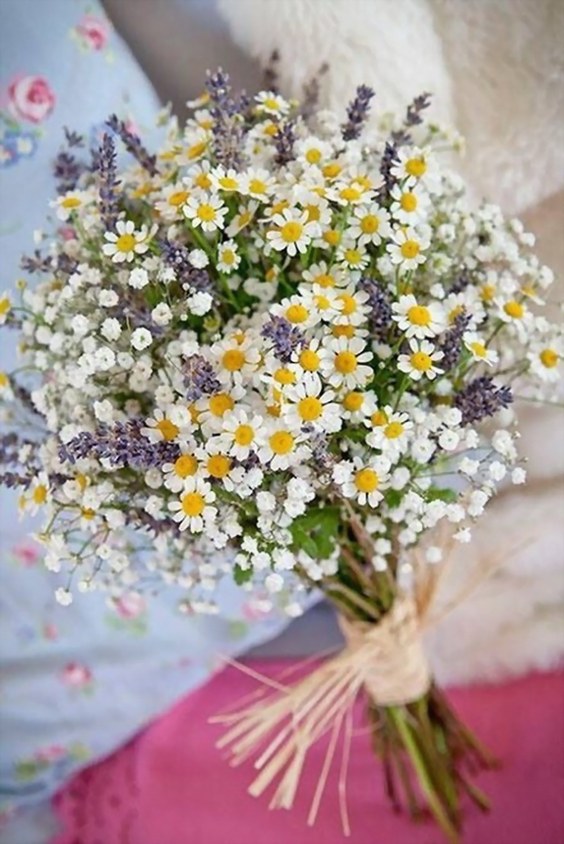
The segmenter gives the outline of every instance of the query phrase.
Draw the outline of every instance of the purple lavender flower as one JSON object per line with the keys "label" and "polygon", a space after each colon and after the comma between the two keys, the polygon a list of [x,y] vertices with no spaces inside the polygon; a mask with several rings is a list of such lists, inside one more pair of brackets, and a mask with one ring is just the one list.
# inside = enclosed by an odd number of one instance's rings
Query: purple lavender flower
{"label": "purple lavender flower", "polygon": [[192,266],[189,256],[189,250],[183,244],[165,239],[161,242],[162,254],[163,259],[174,270],[180,283],[188,283],[195,291],[206,292],[213,296],[214,292],[213,283],[208,273],[205,269],[199,269]]}
{"label": "purple lavender flower", "polygon": [[162,466],[165,462],[174,462],[180,454],[179,446],[169,441],[152,442],[141,432],[146,422],[141,418],[135,418],[122,422],[118,422],[111,425],[101,425],[93,432],[82,432],[67,443],[62,445],[59,450],[60,460],[74,463],[81,458],[92,457],[99,459],[108,459],[113,466],[141,470]]}
{"label": "purple lavender flower", "polygon": [[470,274],[467,268],[462,267],[458,274],[452,283],[449,288],[449,293],[459,293],[463,291],[470,283],[472,279]]}
{"label": "purple lavender flower", "polygon": [[358,283],[358,287],[369,295],[368,304],[369,310],[368,320],[373,333],[378,339],[383,339],[392,322],[392,311],[390,298],[386,290],[374,279],[367,277],[362,277]]}
{"label": "purple lavender flower", "polygon": [[356,90],[356,95],[347,108],[347,114],[348,120],[341,128],[342,137],[346,141],[357,139],[360,135],[367,118],[370,106],[370,102],[374,95],[374,90],[365,85],[359,85]]}
{"label": "purple lavender flower", "polygon": [[422,123],[423,119],[420,113],[431,105],[431,95],[425,92],[415,98],[407,108],[403,126],[400,130],[392,133],[392,139],[398,145],[411,143],[411,137],[408,131],[409,128]]}
{"label": "purple lavender flower", "polygon": [[262,336],[272,341],[275,353],[280,360],[285,363],[290,361],[293,353],[297,349],[304,346],[306,342],[305,336],[301,330],[293,325],[283,317],[277,316],[271,316],[269,321],[262,329]]}
{"label": "purple lavender flower", "polygon": [[120,137],[127,150],[152,177],[158,173],[156,156],[149,153],[140,140],[139,136],[129,130],[124,121],[120,120],[114,113],[106,122],[107,126]]}
{"label": "purple lavender flower", "polygon": [[472,316],[463,311],[455,317],[453,326],[445,332],[438,348],[444,353],[440,365],[443,370],[448,371],[455,367],[459,361],[462,349],[462,342],[464,333],[467,329]]}
{"label": "purple lavender flower", "polygon": [[399,160],[398,151],[398,145],[394,142],[386,142],[379,169],[381,175],[383,180],[382,184],[378,190],[378,201],[381,203],[385,202],[389,197],[393,188],[397,181],[396,177],[392,173],[392,169]]}
{"label": "purple lavender flower", "polygon": [[183,365],[184,381],[186,388],[186,397],[189,402],[195,402],[204,395],[212,395],[220,391],[221,385],[216,375],[210,362],[200,355],[193,355],[187,359]]}
{"label": "purple lavender flower", "polygon": [[108,133],[104,133],[97,157],[97,165],[99,180],[100,214],[106,230],[112,230],[115,226],[118,214],[117,186],[116,153],[114,140]]}
{"label": "purple lavender flower", "polygon": [[246,157],[243,150],[245,134],[247,128],[244,113],[250,104],[248,99],[244,93],[236,101],[232,96],[229,75],[219,68],[214,75],[208,72],[206,87],[211,101],[210,112],[214,121],[212,132],[213,137],[212,148],[216,161],[227,168],[242,169],[246,163]]}
{"label": "purple lavender flower", "polygon": [[23,255],[20,262],[21,269],[31,274],[40,273],[47,273],[53,270],[53,260],[51,256],[46,256],[41,254],[40,250],[36,249],[32,256]]}
{"label": "purple lavender flower", "polygon": [[64,127],[66,149],[61,149],[54,160],[53,171],[54,177],[57,183],[57,193],[62,194],[75,189],[80,178],[84,172],[88,169],[86,163],[77,159],[73,150],[84,146],[84,140],[83,136]]}
{"label": "purple lavender flower", "polygon": [[508,407],[514,401],[509,385],[499,386],[494,384],[493,379],[489,376],[482,376],[475,379],[455,395],[454,405],[462,412],[462,425],[468,425],[494,415],[499,409]]}
{"label": "purple lavender flower", "polygon": [[274,49],[271,54],[265,67],[263,73],[263,82],[262,89],[265,90],[270,91],[276,94],[279,92],[278,80],[279,76],[278,70],[280,58],[280,54],[278,49]]}
{"label": "purple lavender flower", "polygon": [[303,94],[300,111],[303,118],[306,122],[312,117],[316,110],[319,102],[321,85],[321,77],[329,70],[329,66],[325,61],[316,73],[303,85]]}
{"label": "purple lavender flower", "polygon": [[287,164],[294,159],[294,145],[296,140],[295,129],[295,122],[290,120],[279,126],[276,134],[274,137],[276,152],[274,160],[277,165],[282,166]]}

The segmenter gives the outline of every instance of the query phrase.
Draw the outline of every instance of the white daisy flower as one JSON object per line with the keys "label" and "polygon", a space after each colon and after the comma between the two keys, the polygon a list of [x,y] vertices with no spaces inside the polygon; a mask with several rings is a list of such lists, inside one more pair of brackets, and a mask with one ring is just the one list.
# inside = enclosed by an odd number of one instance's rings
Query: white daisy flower
{"label": "white daisy flower", "polygon": [[411,270],[415,269],[426,260],[424,252],[430,245],[430,241],[427,235],[419,233],[413,229],[410,228],[406,229],[397,229],[393,234],[393,242],[387,244],[387,251],[393,264],[398,265],[403,270]]}
{"label": "white daisy flower", "polygon": [[383,497],[383,492],[389,484],[389,476],[390,462],[383,456],[364,461],[359,457],[355,457],[352,463],[347,463],[347,473],[334,473],[334,479],[341,487],[343,495],[348,498],[356,499],[361,506],[377,507]]}
{"label": "white daisy flower", "polygon": [[272,223],[276,228],[269,230],[266,235],[268,244],[277,251],[286,251],[291,256],[295,256],[298,252],[303,254],[313,238],[319,235],[319,224],[315,222],[308,222],[308,212],[295,208],[291,209],[287,208],[280,214],[275,214],[272,219]]}
{"label": "white daisy flower", "polygon": [[422,150],[417,147],[401,147],[397,157],[398,159],[391,169],[391,174],[404,183],[404,186],[411,186],[416,184],[421,181],[429,185],[435,186],[437,181],[437,168],[434,160],[430,153],[426,150]]}
{"label": "white daisy flower", "polygon": [[314,136],[310,136],[306,138],[299,140],[296,145],[297,160],[311,166],[318,167],[328,160],[332,154],[332,148],[329,142],[320,139]]}
{"label": "white daisy flower", "polygon": [[333,265],[330,269],[325,261],[310,265],[307,269],[303,271],[302,275],[305,280],[322,288],[329,288],[343,286],[348,283],[347,275],[340,269]]}
{"label": "white daisy flower", "polygon": [[259,443],[265,419],[256,414],[252,415],[243,409],[239,409],[232,412],[226,413],[222,420],[221,431],[218,438],[220,445],[229,454],[241,461],[246,459]]}
{"label": "white daisy flower", "polygon": [[250,168],[243,174],[239,191],[241,194],[249,196],[264,203],[277,188],[276,181],[270,172],[265,169],[258,169]]}
{"label": "white daisy flower", "polygon": [[170,222],[181,217],[183,207],[190,195],[190,192],[183,183],[175,183],[165,187],[161,194],[160,198],[155,202],[155,207],[164,221]]}
{"label": "white daisy flower", "polygon": [[289,109],[289,103],[280,95],[270,91],[262,91],[255,96],[256,110],[259,113],[275,115],[284,115]]}
{"label": "white daisy flower", "polygon": [[148,247],[149,232],[147,226],[143,225],[139,231],[136,231],[134,222],[128,221],[119,220],[116,225],[116,232],[105,232],[104,237],[107,242],[103,245],[102,250],[105,255],[112,258],[114,263],[131,262],[136,255],[143,254],[147,251]]}
{"label": "white daisy flower", "polygon": [[26,492],[23,497],[25,502],[24,506],[26,511],[31,515],[35,515],[41,507],[47,504],[50,498],[49,487],[49,481],[46,472],[40,472],[33,482],[30,488]]}
{"label": "white daisy flower", "polygon": [[237,213],[233,218],[226,230],[227,235],[232,238],[249,225],[253,219],[259,204],[253,200],[247,204],[243,204],[239,205]]}
{"label": "white daisy flower", "polygon": [[359,246],[363,247],[369,244],[379,245],[382,240],[390,237],[392,232],[389,213],[375,203],[358,205],[354,210],[354,214],[345,233],[347,238],[357,241]]}
{"label": "white daisy flower", "polygon": [[427,305],[419,304],[413,294],[400,296],[399,301],[392,304],[393,318],[397,323],[400,330],[404,332],[408,338],[414,337],[418,339],[439,335],[446,328],[446,321],[444,311],[440,303],[434,302]]}
{"label": "white daisy flower", "polygon": [[428,197],[417,188],[405,186],[401,187],[396,184],[392,189],[391,193],[392,203],[390,209],[392,217],[403,225],[413,225],[421,221],[425,218],[429,202]]}
{"label": "white daisy flower", "polygon": [[[156,408],[153,416],[146,419],[146,427],[141,429],[141,433],[153,442],[164,441],[168,442],[176,440],[181,432],[181,427],[174,421],[161,408]],[[186,417],[188,423],[188,415]]]}
{"label": "white daisy flower", "polygon": [[220,245],[218,248],[218,257],[216,266],[221,272],[230,273],[237,269],[241,262],[241,257],[238,253],[238,245],[232,240],[228,240]]}
{"label": "white daisy flower", "polygon": [[220,380],[229,382],[234,381],[238,383],[247,381],[257,369],[260,361],[260,352],[250,335],[246,336],[242,333],[230,336],[212,346],[211,353],[217,361],[217,373]]}
{"label": "white daisy flower", "polygon": [[223,229],[225,216],[228,210],[220,196],[216,194],[207,194],[203,192],[199,192],[191,196],[183,207],[183,211],[185,215],[191,222],[194,227],[201,227],[202,231],[210,233]]}
{"label": "white daisy flower", "polygon": [[345,241],[337,248],[337,260],[341,266],[349,270],[363,270],[368,264],[370,259],[368,254],[364,247],[359,246],[352,241],[347,242]]}
{"label": "white daisy flower", "polygon": [[72,214],[76,212],[89,202],[90,197],[88,193],[84,191],[74,190],[66,193],[60,196],[54,201],[50,203],[51,207],[56,208],[56,215],[58,219],[64,222],[68,221]]}
{"label": "white daisy flower", "polygon": [[321,368],[322,374],[333,387],[343,387],[349,390],[365,386],[372,378],[374,374],[372,367],[367,365],[373,358],[372,353],[366,349],[366,342],[358,337],[349,338],[345,337],[339,337],[330,340],[323,348],[320,353],[322,359]]}
{"label": "white daisy flower", "polygon": [[235,384],[234,386],[213,395],[203,397],[196,402],[194,410],[197,417],[198,422],[206,436],[221,432],[224,416],[235,409],[237,402],[245,396],[245,390],[241,385]]}
{"label": "white daisy flower", "polygon": [[9,293],[5,291],[0,294],[0,325],[5,323],[11,310],[12,306],[12,302]]}
{"label": "white daisy flower", "polygon": [[215,191],[222,191],[230,193],[235,191],[239,191],[241,186],[241,175],[232,168],[226,170],[223,166],[219,166],[212,169],[210,173],[211,182]]}
{"label": "white daisy flower", "polygon": [[202,478],[192,476],[185,479],[183,492],[179,500],[169,503],[169,508],[173,515],[174,521],[178,522],[180,531],[188,529],[193,533],[200,533],[215,520],[218,508],[211,506],[216,497],[209,483]]}
{"label": "white daisy flower", "polygon": [[336,432],[342,427],[342,415],[340,405],[334,401],[335,395],[333,390],[323,391],[322,382],[317,374],[306,372],[297,384],[289,387],[284,391],[283,419],[288,421],[292,428],[308,426],[331,433]]}
{"label": "white daisy flower", "polygon": [[413,429],[413,424],[407,413],[395,412],[389,405],[384,408],[387,418],[386,425],[377,426],[367,435],[366,442],[373,448],[379,449],[394,461],[407,450]]}
{"label": "white daisy flower", "polygon": [[257,454],[262,464],[269,464],[272,471],[284,470],[303,461],[307,451],[302,444],[303,438],[283,420],[277,420],[263,431],[262,442]]}
{"label": "white daisy flower", "polygon": [[165,463],[161,468],[164,475],[164,486],[174,492],[180,492],[184,487],[187,478],[195,476],[198,470],[198,461],[194,454],[188,453],[183,453],[172,463]]}
{"label": "white daisy flower", "polygon": [[554,338],[550,340],[537,343],[530,349],[527,356],[530,362],[532,372],[544,382],[555,383],[559,381],[561,376],[560,364],[564,356],[564,343],[558,338]]}
{"label": "white daisy flower", "polygon": [[418,381],[424,376],[431,380],[444,371],[434,364],[442,359],[443,353],[435,348],[431,343],[425,340],[419,342],[415,339],[410,339],[409,344],[411,350],[411,354],[400,354],[398,360],[398,369],[403,372],[408,374],[413,380]]}
{"label": "white daisy flower", "polygon": [[478,334],[473,332],[466,332],[463,337],[464,345],[470,352],[474,360],[491,366],[498,362],[499,358],[498,351],[487,348],[482,337]]}
{"label": "white daisy flower", "polygon": [[377,406],[377,399],[375,394],[371,391],[352,390],[344,394],[341,400],[344,418],[354,423],[363,422],[371,417],[375,411]]}

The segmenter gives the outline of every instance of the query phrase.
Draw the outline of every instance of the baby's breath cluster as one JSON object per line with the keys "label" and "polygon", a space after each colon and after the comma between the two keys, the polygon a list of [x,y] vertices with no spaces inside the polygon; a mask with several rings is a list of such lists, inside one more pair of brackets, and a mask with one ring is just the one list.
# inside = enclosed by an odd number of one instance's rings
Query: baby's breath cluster
{"label": "baby's breath cluster", "polygon": [[[22,266],[44,276],[34,288],[23,284],[19,305],[9,293],[0,297],[0,321],[21,329],[22,364],[14,374],[0,373],[0,388],[18,432],[26,419],[44,432],[22,438],[10,432],[2,441],[5,483],[20,487],[22,512],[43,511],[47,567],[69,570],[69,588],[58,593],[68,603],[72,589],[106,588],[112,596],[158,578],[184,586],[194,610],[213,611],[217,580],[227,575],[297,615],[305,588],[345,589],[351,558],[388,583],[408,580],[410,550],[431,527],[450,522],[459,541],[469,541],[472,525],[507,475],[517,484],[526,478],[518,463],[512,402],[516,397],[540,398],[556,384],[564,347],[562,330],[542,316],[542,304],[553,275],[528,251],[534,239],[490,204],[471,210],[459,179],[438,164],[449,135],[421,119],[429,98],[417,98],[404,125],[369,133],[365,125],[374,92],[362,86],[345,116],[319,111],[305,119],[299,105],[271,92],[235,98],[226,75],[218,71],[184,127],[166,117],[166,142],[152,155],[122,121],[112,118],[101,146],[54,201],[55,235],[38,237],[37,251]],[[134,163],[118,169],[116,145],[124,143]],[[428,548],[429,566],[440,560],[440,548]]]}

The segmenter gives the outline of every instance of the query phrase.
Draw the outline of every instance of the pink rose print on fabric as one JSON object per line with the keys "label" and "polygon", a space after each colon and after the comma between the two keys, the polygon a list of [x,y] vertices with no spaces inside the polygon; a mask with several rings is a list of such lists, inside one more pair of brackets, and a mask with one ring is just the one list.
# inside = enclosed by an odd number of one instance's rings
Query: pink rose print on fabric
{"label": "pink rose print on fabric", "polygon": [[127,619],[136,618],[145,612],[146,608],[146,602],[141,594],[133,592],[122,596],[115,601],[115,607],[116,611],[121,618]]}
{"label": "pink rose print on fabric", "polygon": [[40,548],[31,542],[24,540],[11,549],[13,556],[19,564],[25,567],[32,567],[37,563],[40,557]]}
{"label": "pink rose print on fabric", "polygon": [[105,20],[86,13],[76,27],[75,32],[84,48],[94,51],[101,51],[106,47],[110,33],[110,24]]}
{"label": "pink rose print on fabric", "polygon": [[9,110],[16,117],[35,124],[41,123],[50,115],[54,108],[56,99],[53,91],[47,80],[43,77],[34,75],[23,75],[12,80],[8,87]]}
{"label": "pink rose print on fabric", "polygon": [[75,662],[71,662],[66,665],[61,674],[61,679],[64,684],[72,688],[84,691],[88,691],[92,689],[93,685],[93,676],[91,671],[86,665]]}

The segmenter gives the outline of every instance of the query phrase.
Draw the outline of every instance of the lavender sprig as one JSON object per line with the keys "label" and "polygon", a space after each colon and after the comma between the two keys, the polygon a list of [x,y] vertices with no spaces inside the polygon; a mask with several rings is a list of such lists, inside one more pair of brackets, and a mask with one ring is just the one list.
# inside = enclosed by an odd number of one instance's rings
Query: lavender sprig
{"label": "lavender sprig", "polygon": [[174,462],[180,453],[179,446],[169,441],[152,442],[141,432],[146,422],[140,418],[135,418],[122,422],[118,422],[111,425],[100,425],[95,432],[82,432],[59,448],[59,456],[61,460],[73,463],[82,458],[108,459],[113,466],[143,470],[161,466],[167,462]]}
{"label": "lavender sprig", "polygon": [[448,371],[456,366],[461,356],[463,336],[471,320],[471,316],[463,311],[455,317],[453,326],[444,333],[442,341],[438,347],[443,354],[440,365],[443,370]]}
{"label": "lavender sprig", "polygon": [[357,139],[360,135],[367,118],[370,107],[370,102],[374,95],[373,89],[365,85],[359,85],[356,90],[356,95],[347,108],[347,122],[342,125],[341,129],[342,137],[346,141]]}
{"label": "lavender sprig", "polygon": [[221,385],[215,373],[211,364],[201,355],[193,355],[186,360],[183,366],[184,380],[184,384],[186,388],[186,399],[191,403],[196,401],[205,395],[212,395],[220,391]]}
{"label": "lavender sprig", "polygon": [[189,255],[189,250],[183,244],[166,239],[161,242],[162,254],[163,259],[174,271],[179,281],[184,284],[188,284],[193,290],[201,292],[206,292],[215,297],[214,286],[208,272],[204,269],[200,269],[192,266]]}
{"label": "lavender sprig", "polygon": [[265,90],[270,91],[276,94],[279,92],[279,87],[278,82],[279,74],[278,70],[280,59],[280,54],[278,49],[274,49],[271,54],[263,72],[263,83],[262,88]]}
{"label": "lavender sprig", "polygon": [[367,293],[369,297],[368,302],[369,311],[368,318],[373,333],[378,339],[383,339],[392,322],[392,309],[389,294],[378,282],[371,278],[367,277],[362,277],[358,284],[359,288]]}
{"label": "lavender sprig", "polygon": [[300,112],[304,120],[307,122],[317,109],[320,97],[321,83],[321,77],[329,70],[329,66],[325,61],[310,80],[305,83],[303,87],[303,94]]}
{"label": "lavender sprig", "polygon": [[494,383],[491,376],[482,376],[475,379],[455,395],[454,404],[462,412],[462,424],[467,425],[492,416],[499,410],[507,407],[512,403],[513,399],[510,387],[506,385],[498,386]]}
{"label": "lavender sprig", "polygon": [[154,176],[158,173],[156,156],[149,153],[140,140],[139,136],[129,130],[124,121],[120,120],[114,113],[106,122],[107,126],[120,137],[127,150],[149,174],[150,176]]}
{"label": "lavender sprig", "polygon": [[53,260],[51,256],[41,254],[40,249],[36,249],[32,256],[23,255],[21,259],[20,264],[21,269],[31,274],[40,273],[47,273],[53,270]]}
{"label": "lavender sprig", "polygon": [[249,101],[244,93],[236,101],[232,96],[229,75],[220,68],[213,74],[208,73],[206,86],[211,102],[210,111],[214,121],[212,129],[212,149],[217,162],[227,168],[242,169],[246,163],[246,157],[243,148],[246,131],[244,112],[248,109]]}
{"label": "lavender sprig", "polygon": [[287,164],[294,159],[294,145],[296,140],[295,129],[295,122],[290,120],[278,127],[278,131],[274,137],[276,152],[274,160],[279,167]]}
{"label": "lavender sprig", "polygon": [[104,133],[97,157],[97,165],[99,180],[100,211],[102,220],[106,230],[113,230],[117,221],[118,211],[116,155],[115,141],[108,133]]}
{"label": "lavender sprig", "polygon": [[64,127],[64,132],[66,145],[67,149],[61,149],[55,159],[53,166],[53,174],[57,184],[56,189],[58,194],[63,194],[76,189],[79,179],[88,168],[85,162],[79,160],[74,154],[73,150],[84,146],[84,137],[80,134]]}
{"label": "lavender sprig", "polygon": [[293,325],[283,317],[277,316],[271,316],[269,321],[262,329],[262,336],[272,341],[276,355],[281,361],[285,363],[289,362],[294,352],[299,348],[304,346],[306,342],[305,336],[301,330]]}
{"label": "lavender sprig", "polygon": [[431,102],[431,95],[425,92],[415,98],[407,108],[403,125],[401,129],[392,133],[392,139],[397,145],[401,145],[411,143],[411,136],[408,129],[423,122],[422,111],[429,107]]}

